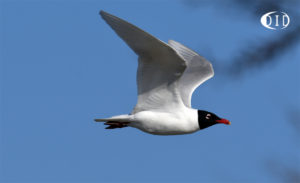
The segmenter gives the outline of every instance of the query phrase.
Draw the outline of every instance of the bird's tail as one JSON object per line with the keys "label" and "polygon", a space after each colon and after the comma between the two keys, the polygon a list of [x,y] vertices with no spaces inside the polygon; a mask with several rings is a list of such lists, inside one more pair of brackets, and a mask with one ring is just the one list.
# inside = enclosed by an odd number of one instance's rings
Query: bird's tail
{"label": "bird's tail", "polygon": [[127,127],[128,125],[132,120],[132,119],[131,115],[117,115],[119,116],[114,116],[110,118],[95,119],[96,122],[106,122],[103,124],[108,125],[110,126],[106,127],[106,129],[111,129]]}

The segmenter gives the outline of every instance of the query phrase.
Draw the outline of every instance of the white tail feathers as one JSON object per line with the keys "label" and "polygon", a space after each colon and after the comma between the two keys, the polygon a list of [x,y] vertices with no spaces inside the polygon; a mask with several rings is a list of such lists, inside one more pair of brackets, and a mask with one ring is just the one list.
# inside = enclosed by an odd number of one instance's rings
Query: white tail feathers
{"label": "white tail feathers", "polygon": [[117,115],[119,116],[114,116],[110,118],[96,119],[94,120],[97,122],[105,122],[104,125],[108,125],[109,126],[105,128],[107,129],[111,129],[122,128],[127,127],[129,123],[133,121],[131,115]]}
{"label": "white tail feathers", "polygon": [[107,118],[95,119],[96,122],[105,122],[109,121],[122,122],[132,122],[132,117],[131,115],[123,114],[125,115],[112,116],[114,117]]}

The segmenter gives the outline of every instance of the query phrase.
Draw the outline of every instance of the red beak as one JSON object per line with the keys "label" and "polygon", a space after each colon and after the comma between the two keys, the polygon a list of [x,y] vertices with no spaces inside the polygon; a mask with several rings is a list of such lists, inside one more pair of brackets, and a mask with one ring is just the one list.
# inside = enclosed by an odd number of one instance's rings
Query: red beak
{"label": "red beak", "polygon": [[231,124],[229,120],[225,119],[219,119],[221,120],[216,120],[217,123],[222,123],[228,125],[230,125]]}

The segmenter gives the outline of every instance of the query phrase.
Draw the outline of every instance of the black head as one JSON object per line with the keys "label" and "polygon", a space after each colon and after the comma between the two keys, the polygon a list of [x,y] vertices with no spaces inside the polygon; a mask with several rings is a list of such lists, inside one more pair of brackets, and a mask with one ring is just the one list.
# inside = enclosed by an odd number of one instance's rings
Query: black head
{"label": "black head", "polygon": [[198,118],[199,128],[202,129],[206,128],[213,125],[221,123],[229,125],[230,123],[231,122],[225,119],[223,119],[219,117],[213,113],[207,111],[199,110],[198,111]]}

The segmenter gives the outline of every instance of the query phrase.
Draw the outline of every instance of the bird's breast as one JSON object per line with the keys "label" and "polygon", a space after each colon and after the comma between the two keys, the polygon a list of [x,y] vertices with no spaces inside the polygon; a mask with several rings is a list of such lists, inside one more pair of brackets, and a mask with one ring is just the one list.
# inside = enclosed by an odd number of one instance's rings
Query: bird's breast
{"label": "bird's breast", "polygon": [[185,112],[187,111],[181,111],[174,113],[167,112],[149,111],[141,111],[143,112],[136,113],[134,116],[134,121],[130,126],[137,128],[145,132],[151,133],[152,134],[165,135],[182,134],[191,133],[196,131],[199,130],[196,113],[195,114],[191,111]]}

